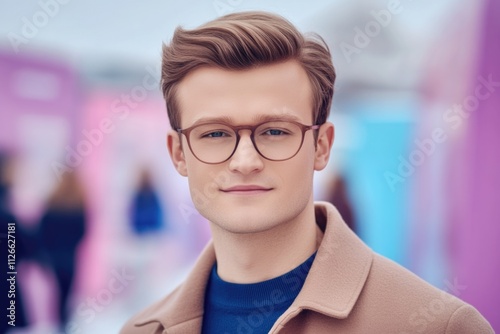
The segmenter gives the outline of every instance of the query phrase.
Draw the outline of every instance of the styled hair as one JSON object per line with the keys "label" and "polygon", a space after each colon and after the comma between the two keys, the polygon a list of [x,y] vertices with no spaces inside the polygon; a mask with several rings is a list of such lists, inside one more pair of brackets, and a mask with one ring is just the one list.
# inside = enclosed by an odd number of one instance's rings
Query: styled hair
{"label": "styled hair", "polygon": [[310,81],[312,92],[313,116],[314,124],[323,124],[328,119],[334,88],[334,83],[336,76],[328,47],[322,38],[316,35],[306,38],[287,20],[280,16],[268,13],[254,11],[229,14],[209,22],[193,30],[186,30],[180,27],[176,29],[169,45],[163,44],[161,80],[161,88],[165,100],[171,127],[175,129],[180,128],[180,115],[178,102],[176,98],[176,89],[184,77],[193,70],[203,66],[214,67],[231,70],[242,70],[264,65],[295,59],[306,72]]}

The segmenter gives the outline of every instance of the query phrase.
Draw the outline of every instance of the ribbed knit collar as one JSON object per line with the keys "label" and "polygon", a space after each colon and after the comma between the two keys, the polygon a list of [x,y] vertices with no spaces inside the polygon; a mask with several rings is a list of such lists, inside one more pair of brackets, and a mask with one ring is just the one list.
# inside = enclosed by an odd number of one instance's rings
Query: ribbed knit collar
{"label": "ribbed knit collar", "polygon": [[213,266],[207,288],[206,302],[218,307],[229,308],[250,309],[254,309],[259,306],[272,304],[277,307],[281,304],[289,306],[297,296],[301,289],[314,260],[316,252],[304,262],[294,269],[278,277],[268,280],[256,283],[246,284],[242,284],[227,282],[221,279],[217,272],[217,263]]}

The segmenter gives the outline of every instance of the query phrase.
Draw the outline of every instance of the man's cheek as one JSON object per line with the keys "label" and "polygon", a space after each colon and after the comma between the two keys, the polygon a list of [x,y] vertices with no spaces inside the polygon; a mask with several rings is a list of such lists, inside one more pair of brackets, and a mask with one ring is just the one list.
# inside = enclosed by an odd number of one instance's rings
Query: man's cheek
{"label": "man's cheek", "polygon": [[[190,191],[193,203],[194,203],[196,208],[200,211],[206,210],[214,201],[220,194],[218,184],[213,180],[209,178],[205,179],[200,179],[190,178]],[[203,174],[207,174],[206,172]]]}

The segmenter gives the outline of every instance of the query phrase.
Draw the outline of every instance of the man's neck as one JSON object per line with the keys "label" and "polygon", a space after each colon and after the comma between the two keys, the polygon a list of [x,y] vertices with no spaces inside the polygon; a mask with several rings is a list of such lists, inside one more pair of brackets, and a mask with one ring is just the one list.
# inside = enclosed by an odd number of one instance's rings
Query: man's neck
{"label": "man's neck", "polygon": [[318,236],[319,230],[315,222],[314,206],[312,202],[296,219],[279,225],[269,230],[257,233],[237,234],[226,231],[211,223],[211,227],[217,261],[217,272],[224,281],[242,284],[260,282],[280,276],[294,269],[310,257],[318,247]]}

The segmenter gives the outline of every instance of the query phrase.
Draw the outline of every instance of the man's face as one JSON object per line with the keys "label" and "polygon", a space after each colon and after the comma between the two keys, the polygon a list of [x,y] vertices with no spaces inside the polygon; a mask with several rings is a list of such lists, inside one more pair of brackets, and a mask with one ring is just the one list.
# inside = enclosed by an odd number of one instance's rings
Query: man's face
{"label": "man's face", "polygon": [[[235,152],[229,160],[218,164],[207,164],[198,160],[189,149],[186,138],[183,134],[180,143],[178,134],[172,131],[168,136],[169,151],[178,172],[188,178],[191,195],[198,211],[211,222],[224,230],[235,233],[250,233],[263,231],[302,217],[306,208],[313,205],[312,193],[313,171],[326,167],[333,138],[333,124],[327,123],[320,128],[317,149],[315,149],[313,130],[306,131],[302,148],[293,158],[283,161],[269,161],[259,155],[252,143],[249,130],[240,130],[241,139]],[[257,124],[263,117],[276,116],[285,120],[294,120],[306,125],[313,125],[311,85],[303,68],[295,60],[242,71],[231,71],[208,67],[196,69],[183,79],[178,87],[177,99],[181,116],[182,129],[201,123],[223,119],[234,126]]]}

